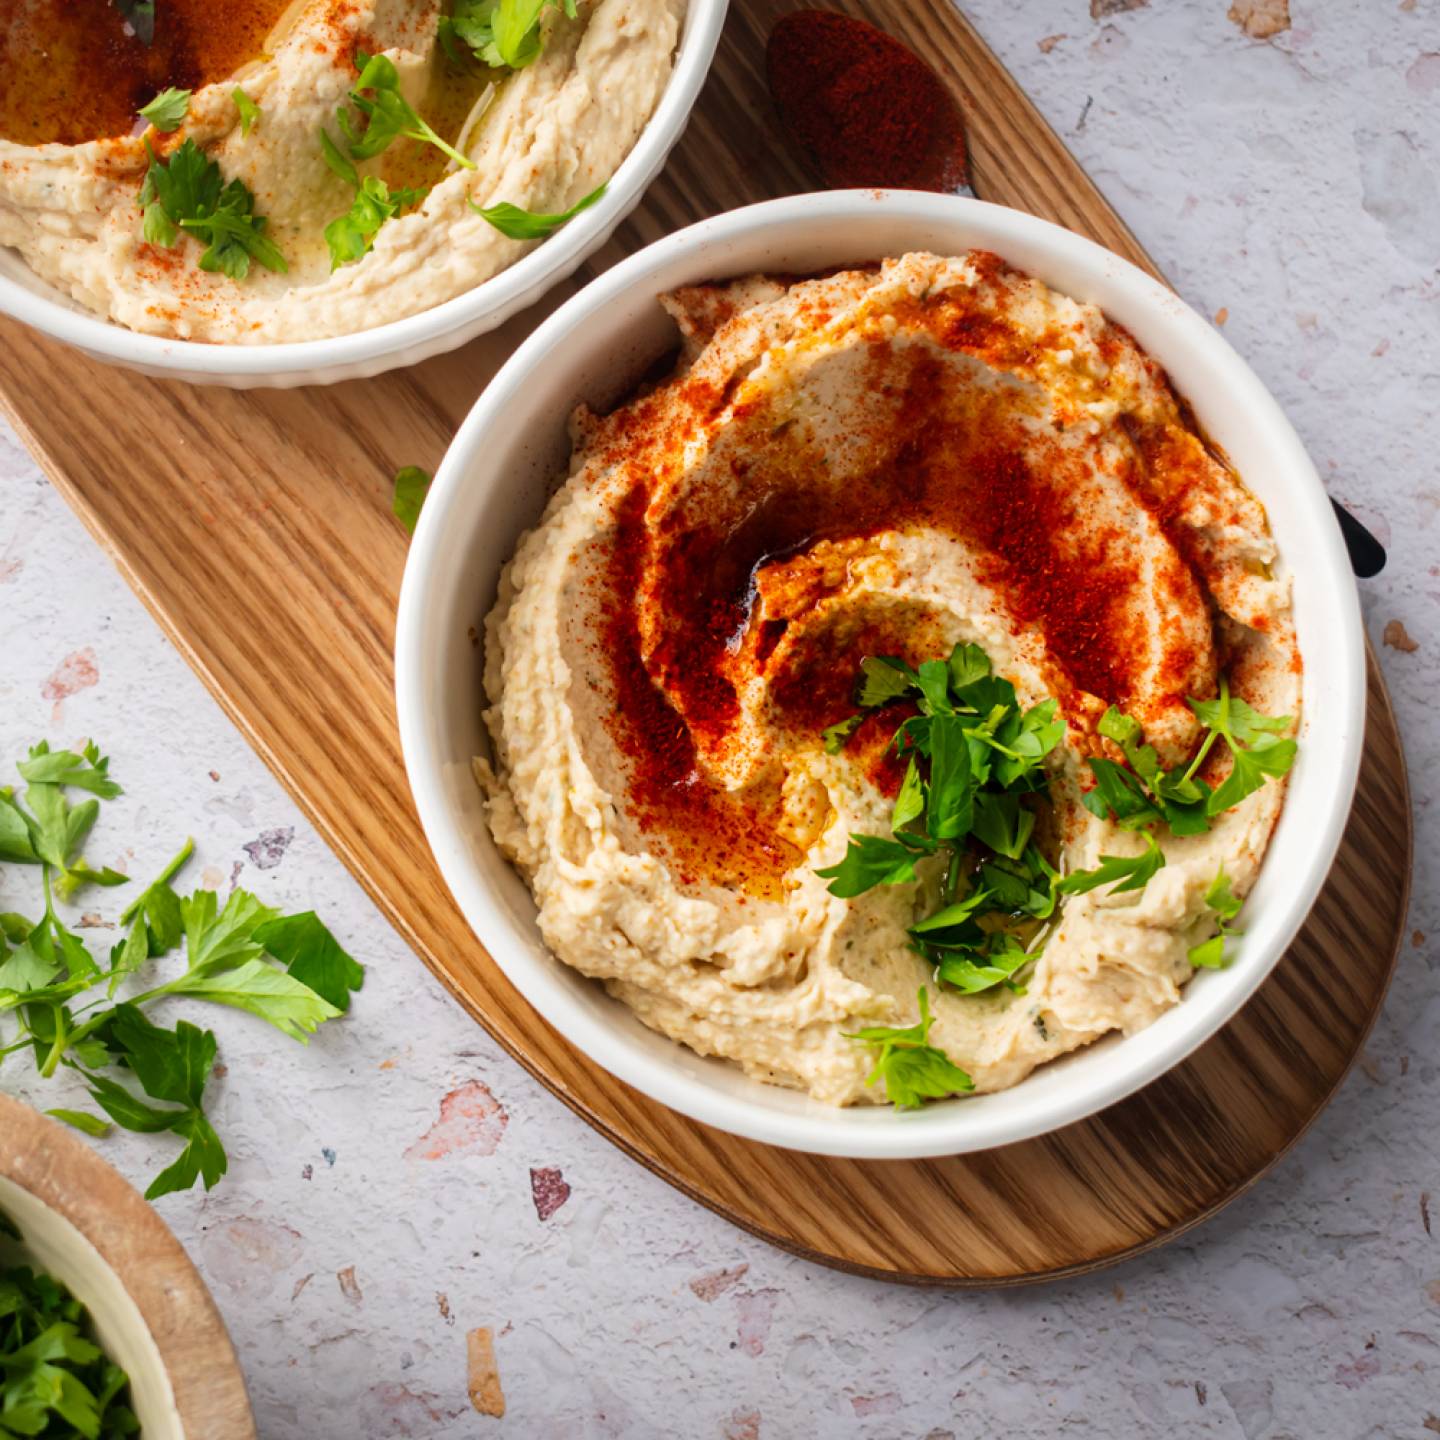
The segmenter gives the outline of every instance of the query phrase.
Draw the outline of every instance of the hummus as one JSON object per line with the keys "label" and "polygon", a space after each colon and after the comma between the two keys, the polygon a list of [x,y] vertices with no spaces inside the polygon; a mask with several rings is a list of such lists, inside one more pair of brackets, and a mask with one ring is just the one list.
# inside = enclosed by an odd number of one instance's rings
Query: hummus
{"label": "hummus", "polygon": [[[863,658],[944,659],[957,643],[979,645],[1025,707],[1054,699],[1065,737],[1044,760],[1041,832],[1060,873],[1094,869],[1102,856],[1139,856],[1148,839],[1086,809],[1093,757],[1123,758],[1097,728],[1111,704],[1137,719],[1165,767],[1194,757],[1203,732],[1187,698],[1213,699],[1222,682],[1265,716],[1295,716],[1301,684],[1287,578],[1260,505],[1204,443],[1160,368],[1105,316],[978,252],[952,259],[921,254],[800,282],[762,277],[683,290],[665,299],[684,342],[675,374],[610,414],[577,413],[572,471],[506,569],[486,629],[485,683],[494,763],[477,762],[495,838],[530,880],[548,946],[669,1037],[836,1105],[885,1099],[868,1048],[847,1036],[864,1025],[913,1023],[922,984],[935,1016],[928,1038],[986,1092],[1013,1085],[1036,1066],[1114,1031],[1134,1033],[1177,1003],[1193,968],[1187,953],[1217,930],[1206,895],[1222,864],[1238,898],[1252,886],[1283,801],[1284,778],[1271,779],[1194,836],[1154,829],[1166,862],[1140,890],[1069,894],[1048,924],[1022,988],[964,994],[939,981],[906,932],[936,907],[934,875],[839,899],[816,872],[842,860],[849,836],[888,836],[901,772],[888,745],[899,715],[877,711],[831,754],[820,733],[856,711],[853,684]],[[1218,786],[1233,762],[1219,743],[1198,773]]]}
{"label": "hummus", "polygon": [[[506,203],[541,214],[561,214],[609,179],[634,144],[668,82],[685,0],[581,0],[574,21],[552,6],[542,17],[543,52],[532,64],[512,72],[448,59],[436,36],[445,7],[431,0],[266,0],[276,22],[268,34],[219,45],[210,31],[253,25],[254,15],[170,0],[170,16],[201,13],[167,70],[119,30],[118,11],[106,0],[75,15],[48,0],[22,0],[0,37],[6,69],[25,61],[27,86],[64,83],[66,58],[106,25],[117,28],[113,48],[75,63],[79,82],[104,88],[113,51],[138,50],[137,97],[126,93],[124,128],[75,138],[76,125],[115,125],[115,105],[85,104],[40,123],[23,124],[0,103],[0,243],[17,249],[37,275],[96,312],[137,331],[227,344],[293,341],[345,334],[401,319],[459,295],[511,265],[537,243],[508,237],[471,207]],[[148,138],[163,157],[190,138],[219,166],[224,179],[243,181],[289,269],[279,274],[256,264],[239,280],[198,268],[203,244],[186,234],[173,249],[144,241],[139,191],[149,162],[142,134],[132,133],[133,109],[167,83],[195,87],[181,128]],[[434,146],[403,138],[358,165],[359,176],[428,191],[423,201],[380,225],[368,254],[333,270],[324,227],[350,210],[356,191],[326,165],[318,134],[342,138],[335,119],[357,77],[356,51],[387,56],[399,73],[399,91],[446,142],[457,144],[475,168],[463,170]],[[258,123],[246,127],[233,94],[238,85],[260,111]],[[63,23],[78,31],[57,43],[45,27]],[[44,111],[39,92],[32,93],[27,119]],[[162,6],[155,46],[168,18]]]}

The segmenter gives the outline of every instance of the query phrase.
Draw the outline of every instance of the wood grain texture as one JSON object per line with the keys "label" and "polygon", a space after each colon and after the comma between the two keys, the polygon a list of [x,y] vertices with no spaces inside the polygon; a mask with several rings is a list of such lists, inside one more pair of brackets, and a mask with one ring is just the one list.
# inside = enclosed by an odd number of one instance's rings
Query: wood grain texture
{"label": "wood grain texture", "polygon": [[240,1368],[223,1321],[198,1271],[159,1215],[125,1179],[74,1134],[27,1106],[0,1094],[0,1173],[69,1221],[93,1245],[127,1291],[150,1332],[170,1380],[178,1412],[186,1434],[200,1440],[255,1440],[256,1434]]}
{"label": "wood grain texture", "polygon": [[[517,1060],[609,1139],[687,1194],[761,1237],[825,1264],[914,1283],[1008,1284],[1092,1268],[1158,1243],[1205,1218],[1252,1183],[1315,1118],[1352,1062],[1382,1002],[1403,924],[1410,872],[1409,804],[1401,750],[1382,680],[1371,662],[1368,746],[1357,808],[1331,879],[1303,934],[1243,1014],[1182,1067],[1104,1114],[1042,1139],[983,1154],[929,1162],[848,1162],[801,1156],[742,1141],[685,1120],[627,1089],[569,1047],[520,998],[467,929],[432,864],[407,792],[394,716],[390,651],[406,537],[388,513],[390,476],[401,464],[433,465],[481,386],[540,316],[534,311],[457,352],[402,373],[321,390],[235,392],[186,388],[104,368],[9,324],[0,325],[0,394],[50,475],[238,725],[389,918],[460,1001]],[[875,20],[936,58],[955,85],[969,116],[978,193],[1069,225],[1154,270],[1137,243],[994,58],[950,7],[856,2],[841,7]],[[643,204],[589,271],[704,215],[811,186],[777,134],[761,78],[764,37],[784,2],[736,0],[712,75],[683,142]]]}

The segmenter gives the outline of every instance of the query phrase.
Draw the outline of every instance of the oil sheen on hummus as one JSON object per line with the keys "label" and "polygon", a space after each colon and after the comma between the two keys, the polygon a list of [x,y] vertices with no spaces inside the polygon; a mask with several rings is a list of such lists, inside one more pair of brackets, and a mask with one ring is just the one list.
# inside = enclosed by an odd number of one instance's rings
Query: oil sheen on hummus
{"label": "oil sheen on hummus", "polygon": [[[514,263],[536,242],[508,238],[472,209],[505,202],[536,213],[561,214],[613,176],[654,110],[670,76],[684,0],[580,0],[575,20],[553,6],[543,16],[544,51],[534,63],[513,72],[453,63],[437,40],[437,24],[450,6],[430,0],[269,0],[238,6],[167,0],[157,9],[155,42],[148,48],[126,30],[111,0],[16,0],[0,26],[0,244],[16,249],[35,273],[82,305],[136,331],[230,344],[293,341],[341,335],[401,319],[459,295]],[[163,156],[190,137],[229,179],[243,180],[289,267],[285,274],[253,266],[242,281],[196,267],[202,245],[187,236],[174,251],[144,242],[139,191],[149,161],[134,112],[166,84],[194,90],[182,128],[149,138]],[[387,56],[399,72],[401,93],[447,142],[456,144],[477,168],[459,169],[436,148],[402,139],[357,167],[395,187],[429,188],[422,204],[382,224],[367,255],[332,271],[323,227],[350,209],[355,192],[326,165],[319,141],[356,82],[356,51]],[[238,85],[261,114],[247,135],[233,94]]]}
{"label": "oil sheen on hummus", "polygon": [[921,254],[798,283],[759,277],[667,296],[684,344],[675,374],[609,415],[577,414],[572,472],[506,568],[486,630],[486,686],[495,763],[478,762],[494,836],[532,883],[544,938],[562,960],[602,982],[649,1026],[755,1076],[840,1105],[886,1098],[864,1084],[873,1057],[845,1035],[862,1024],[911,1024],[922,983],[937,1015],[929,1037],[986,1092],[1013,1085],[1036,1066],[1114,1031],[1136,1032],[1178,1002],[1192,968],[1186,952],[1215,929],[1203,898],[1222,861],[1238,896],[1251,888],[1283,800],[1283,781],[1266,784],[1196,837],[1160,836],[1167,863],[1140,892],[1071,896],[1025,988],[965,996],[939,986],[905,934],[924,911],[914,883],[838,900],[814,872],[841,859],[849,834],[886,835],[900,771],[885,752],[892,726],[865,725],[839,754],[826,754],[820,731],[853,712],[852,687],[862,657],[943,658],[958,641],[981,645],[1026,706],[1054,696],[1068,735],[1048,759],[1056,862],[1067,873],[1143,850],[1142,840],[1083,808],[1087,755],[1112,754],[1095,727],[1111,702],[1136,717],[1168,766],[1191,754],[1199,731],[1185,697],[1214,698],[1220,680],[1266,715],[1295,714],[1300,680],[1287,579],[1260,505],[1202,443],[1159,367],[1101,314],[978,252],[952,259]]}

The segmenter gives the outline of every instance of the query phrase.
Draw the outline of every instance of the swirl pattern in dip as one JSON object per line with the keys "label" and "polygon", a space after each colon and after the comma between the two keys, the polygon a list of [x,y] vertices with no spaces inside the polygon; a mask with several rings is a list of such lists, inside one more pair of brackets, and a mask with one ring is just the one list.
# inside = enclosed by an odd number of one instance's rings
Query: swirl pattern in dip
{"label": "swirl pattern in dip", "polygon": [[[601,981],[652,1027],[752,1074],[838,1104],[885,1098],[865,1083],[873,1057],[846,1035],[867,1023],[909,1024],[923,983],[936,1018],[928,1038],[987,1091],[1013,1085],[1037,1065],[1112,1031],[1135,1032],[1176,1003],[1193,968],[1187,952],[1216,928],[1205,896],[1222,864],[1238,897],[1252,886],[1283,799],[1283,779],[1268,782],[1192,837],[1158,832],[1166,864],[1139,892],[1093,891],[1068,898],[1023,989],[964,995],[938,983],[906,933],[933,903],[933,876],[840,899],[815,872],[840,860],[850,835],[886,835],[903,768],[888,747],[896,716],[871,715],[838,753],[827,753],[820,732],[854,712],[853,683],[863,657],[942,658],[959,642],[980,645],[1026,706],[1054,697],[1067,734],[1048,759],[1047,842],[1062,873],[1093,868],[1101,855],[1138,855],[1145,840],[1084,808],[1091,756],[1121,756],[1096,728],[1112,704],[1135,718],[1167,767],[1193,755],[1202,731],[1188,700],[1214,698],[1221,684],[1266,715],[1294,715],[1301,681],[1286,577],[1260,505],[1204,443],[1160,368],[1103,315],[978,252],[952,259],[919,254],[800,282],[762,277],[682,290],[664,300],[684,339],[675,373],[605,417],[579,411],[572,472],[507,568],[487,628],[486,684],[495,764],[478,763],[495,838],[531,880],[546,941],[561,959]],[[1219,746],[1203,772],[1217,784],[1231,763]]]}

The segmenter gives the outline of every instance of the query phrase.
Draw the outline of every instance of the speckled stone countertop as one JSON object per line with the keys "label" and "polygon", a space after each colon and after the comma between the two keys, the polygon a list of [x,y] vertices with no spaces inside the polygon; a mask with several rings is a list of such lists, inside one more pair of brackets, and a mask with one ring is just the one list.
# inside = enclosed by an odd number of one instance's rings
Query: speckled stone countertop
{"label": "speckled stone countertop", "polygon": [[[18,756],[33,738],[99,738],[129,792],[101,821],[91,853],[141,876],[154,871],[187,832],[200,842],[189,878],[223,890],[237,879],[274,904],[320,911],[370,971],[350,1017],[303,1050],[241,1013],[210,1014],[228,1074],[216,1082],[215,1119],[232,1161],[217,1190],[168,1196],[159,1206],[202,1269],[230,1325],[267,1440],[387,1436],[761,1440],[816,1436],[927,1437],[1182,1434],[1303,1440],[1440,1434],[1440,1084],[1439,725],[1433,708],[1440,681],[1440,9],[1434,1],[1246,0],[1030,0],[973,0],[968,11],[1178,287],[1247,357],[1289,412],[1329,484],[1390,546],[1389,570],[1361,586],[1368,627],[1400,713],[1415,791],[1418,865],[1411,925],[1389,1002],[1359,1066],[1321,1121],[1278,1169],[1218,1218],[1161,1252],[1082,1280],[1001,1294],[912,1291],[832,1273],[770,1249],[684,1199],[589,1131],[469,1022],[383,921],[238,735],[10,434],[0,429],[0,757]],[[166,1142],[125,1135],[99,1142],[105,1155],[143,1185]],[[494,1372],[482,1415],[467,1394],[467,1332],[492,1331]],[[12,1064],[0,1084],[45,1107],[80,1098],[66,1079],[43,1085]],[[32,876],[1,867],[0,910],[30,904]]]}

